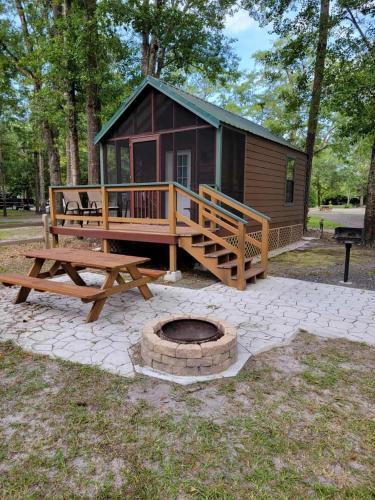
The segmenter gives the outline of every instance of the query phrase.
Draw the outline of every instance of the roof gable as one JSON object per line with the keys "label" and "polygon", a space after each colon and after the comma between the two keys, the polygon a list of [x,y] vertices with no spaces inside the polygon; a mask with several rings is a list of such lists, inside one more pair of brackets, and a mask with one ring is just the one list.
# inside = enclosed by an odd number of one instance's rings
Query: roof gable
{"label": "roof gable", "polygon": [[148,75],[137,88],[134,92],[119,108],[96,136],[94,143],[97,144],[109,131],[148,85],[164,94],[204,120],[217,128],[222,124],[228,125],[290,148],[300,151],[301,150],[284,139],[272,133],[265,128],[249,120],[209,102],[163,82]]}

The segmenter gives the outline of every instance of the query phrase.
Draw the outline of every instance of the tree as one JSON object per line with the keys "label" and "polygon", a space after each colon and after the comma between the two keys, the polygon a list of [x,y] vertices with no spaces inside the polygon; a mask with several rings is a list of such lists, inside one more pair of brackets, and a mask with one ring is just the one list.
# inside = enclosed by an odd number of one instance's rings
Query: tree
{"label": "tree", "polygon": [[116,20],[126,26],[130,25],[135,33],[140,36],[141,64],[141,72],[143,76],[149,75],[175,82],[182,82],[188,74],[195,71],[205,74],[212,80],[220,78],[225,79],[225,74],[236,68],[237,60],[231,48],[231,40],[227,39],[223,33],[226,16],[235,2],[234,0],[131,0],[123,3]]}
{"label": "tree", "polygon": [[2,21],[0,32],[0,49],[2,54],[18,73],[19,80],[26,87],[32,87],[32,94],[31,98],[34,102],[35,107],[39,109],[38,122],[48,155],[49,170],[51,185],[61,184],[60,158],[57,144],[58,132],[51,120],[50,115],[47,110],[43,85],[43,49],[45,41],[45,32],[40,27],[41,13],[33,2],[23,2],[19,0],[14,0],[14,4],[6,5],[11,12],[14,8],[19,20],[11,22],[12,16],[10,15]]}
{"label": "tree", "polygon": [[[339,133],[352,144],[368,144],[369,167],[368,174],[366,208],[364,223],[364,242],[369,245],[375,246],[375,111],[375,87],[374,58],[375,46],[373,41],[375,32],[374,23],[368,22],[368,18],[373,20],[375,9],[372,5],[353,3],[343,5],[343,15],[348,14],[348,20],[352,22],[347,28],[346,36],[338,39],[335,46],[327,68],[327,75],[329,99],[329,104],[332,108],[339,109],[342,119],[339,125]],[[352,11],[355,6],[361,15],[360,19]]]}

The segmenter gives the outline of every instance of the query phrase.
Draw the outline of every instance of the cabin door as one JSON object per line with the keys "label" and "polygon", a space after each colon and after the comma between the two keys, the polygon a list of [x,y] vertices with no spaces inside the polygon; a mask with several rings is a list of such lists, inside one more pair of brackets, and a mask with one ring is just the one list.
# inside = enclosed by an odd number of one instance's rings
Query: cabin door
{"label": "cabin door", "polygon": [[[160,181],[159,148],[159,137],[148,137],[131,140],[130,145],[131,168],[130,169],[130,181],[133,183],[152,183]],[[160,218],[160,193],[153,191],[142,191],[140,187],[140,190],[133,193],[131,197],[131,209],[132,217],[143,218]]]}

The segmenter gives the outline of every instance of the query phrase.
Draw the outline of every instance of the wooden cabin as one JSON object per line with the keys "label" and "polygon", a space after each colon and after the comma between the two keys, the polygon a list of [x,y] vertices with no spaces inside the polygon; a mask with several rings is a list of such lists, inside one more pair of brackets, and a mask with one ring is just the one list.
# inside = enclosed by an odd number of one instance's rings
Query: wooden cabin
{"label": "wooden cabin", "polygon": [[[85,216],[99,224],[96,229],[89,223],[80,228],[56,225],[59,219],[79,220],[77,215],[57,214],[51,229],[56,239],[58,234],[82,234],[101,238],[105,241],[141,241],[147,243],[164,243],[170,246],[170,270],[176,270],[176,246],[181,247],[228,284],[239,275],[232,250],[243,246],[241,270],[251,279],[265,274],[266,259],[265,250],[280,248],[301,238],[303,226],[306,156],[304,152],[257,124],[154,78],[147,77],[128,100],[122,105],[96,136],[95,142],[100,145],[101,159],[101,194],[103,211]],[[251,258],[262,253],[262,263],[257,272],[249,272]],[[77,188],[80,192],[100,189],[94,186]],[[230,248],[224,245],[216,238],[224,238]],[[52,196],[56,195],[60,188],[54,188]],[[206,254],[213,254],[210,261]]]}
{"label": "wooden cabin", "polygon": [[[101,148],[102,183],[112,184],[175,181],[197,192],[200,184],[209,184],[225,194],[271,217],[271,227],[298,225],[303,223],[306,156],[304,152],[255,123],[151,77],[147,77],[130,98],[119,109],[102,129],[95,139]],[[186,207],[180,207],[185,212]]]}

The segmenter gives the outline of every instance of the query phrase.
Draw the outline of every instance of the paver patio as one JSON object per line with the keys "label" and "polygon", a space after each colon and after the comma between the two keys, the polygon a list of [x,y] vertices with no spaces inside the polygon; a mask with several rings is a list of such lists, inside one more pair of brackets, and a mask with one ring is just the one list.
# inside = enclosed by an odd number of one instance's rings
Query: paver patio
{"label": "paver patio", "polygon": [[[15,288],[0,288],[0,340],[12,340],[25,349],[35,353],[44,354],[86,364],[98,365],[103,369],[127,376],[134,376],[134,371],[128,350],[140,340],[141,329],[145,322],[159,316],[180,313],[217,316],[228,321],[238,328],[239,344],[252,355],[289,341],[300,328],[321,336],[333,338],[343,337],[351,340],[375,345],[375,292],[314,283],[284,278],[269,277],[265,280],[260,280],[243,292],[217,284],[198,290],[154,284],[150,286],[155,296],[147,302],[142,301],[137,290],[110,297],[104,312],[96,323],[87,324],[82,321],[82,313],[87,312],[90,306],[69,298],[32,291],[27,303],[15,305],[12,302],[17,292]],[[94,273],[86,272],[81,275],[89,285],[100,284],[102,277]],[[61,282],[67,278],[60,277]]]}

